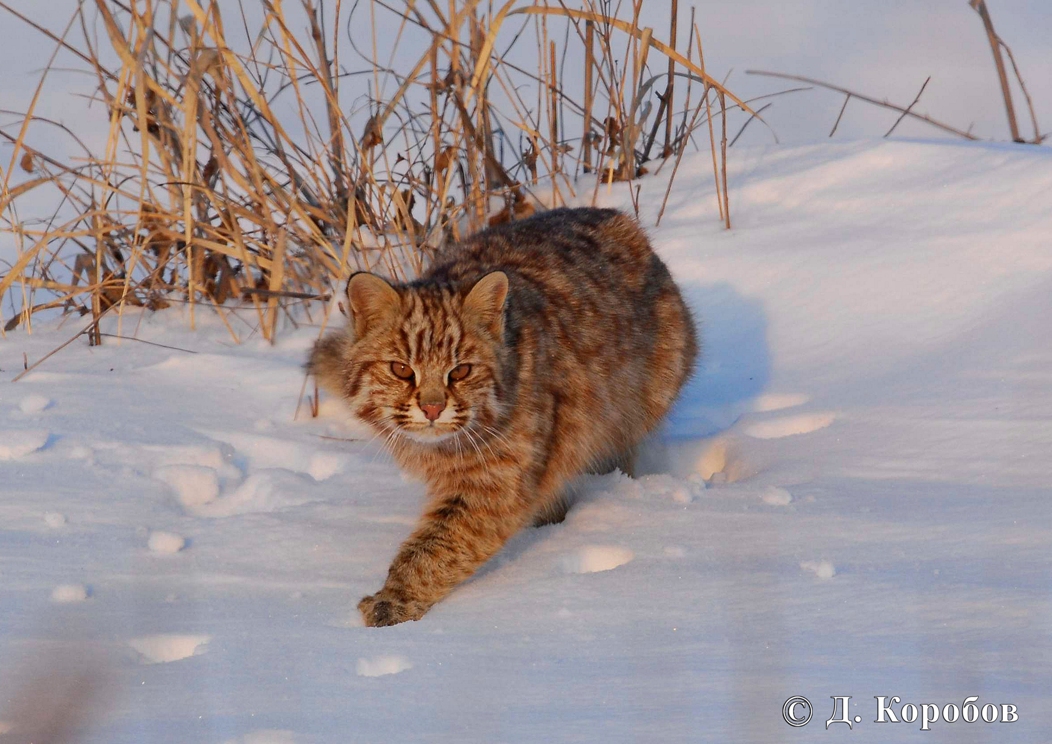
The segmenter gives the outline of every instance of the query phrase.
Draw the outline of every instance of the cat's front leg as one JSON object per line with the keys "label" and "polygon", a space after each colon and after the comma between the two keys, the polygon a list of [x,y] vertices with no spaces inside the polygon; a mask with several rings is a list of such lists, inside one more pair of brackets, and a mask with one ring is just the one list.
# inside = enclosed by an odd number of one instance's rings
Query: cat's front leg
{"label": "cat's front leg", "polygon": [[385,589],[375,594],[364,597],[357,605],[367,626],[374,627],[390,626],[411,620],[418,620],[427,612],[431,605],[415,601],[398,591]]}
{"label": "cat's front leg", "polygon": [[481,565],[498,552],[510,536],[523,526],[528,512],[526,505],[507,501],[489,495],[473,496],[456,495],[439,500],[424,516],[419,526],[403,544],[391,565],[384,587],[377,593],[363,598],[358,605],[367,626],[386,626],[419,619],[436,603],[450,593],[454,587],[472,575]]}

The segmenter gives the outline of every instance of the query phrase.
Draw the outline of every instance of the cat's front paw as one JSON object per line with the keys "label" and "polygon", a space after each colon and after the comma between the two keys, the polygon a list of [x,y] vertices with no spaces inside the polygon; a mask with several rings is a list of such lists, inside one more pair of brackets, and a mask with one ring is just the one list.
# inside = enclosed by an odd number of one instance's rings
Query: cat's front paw
{"label": "cat's front paw", "polygon": [[364,597],[357,606],[367,627],[379,627],[390,626],[412,620],[419,620],[428,610],[429,606],[399,596],[392,592],[382,590],[375,594]]}

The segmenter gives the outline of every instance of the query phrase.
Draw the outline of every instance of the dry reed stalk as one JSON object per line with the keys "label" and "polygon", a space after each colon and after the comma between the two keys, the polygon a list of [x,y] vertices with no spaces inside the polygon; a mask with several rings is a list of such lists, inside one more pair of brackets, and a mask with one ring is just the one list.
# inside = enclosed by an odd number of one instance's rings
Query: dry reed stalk
{"label": "dry reed stalk", "polygon": [[[662,42],[650,36],[648,45],[695,73],[717,91],[721,91],[745,112],[755,115],[754,111],[743,101],[721,83],[707,75],[703,69]],[[596,14],[585,11],[579,11],[562,8],[550,8],[533,6],[519,9],[512,13],[522,13],[546,15],[560,15],[582,20],[596,20]],[[646,30],[633,26],[621,19],[607,17],[599,19],[613,27],[637,39],[642,37]],[[762,117],[756,117],[762,121]]]}
{"label": "dry reed stalk", "polygon": [[[656,221],[656,225],[660,225],[661,220],[663,217],[679,167],[683,158],[686,148],[681,146],[678,151],[674,160],[673,171],[666,185],[666,189]],[[689,130],[693,129],[705,106],[705,100],[696,106],[690,121],[689,127],[684,127]],[[720,207],[721,220],[722,222],[722,211],[723,203],[719,196],[718,190],[719,184],[717,179],[717,200]],[[705,98],[707,100],[708,93],[706,89]],[[713,164],[715,170],[716,164],[714,159]],[[715,150],[713,150],[713,156],[715,159]]]}
{"label": "dry reed stalk", "polygon": [[594,37],[594,21],[587,20],[584,45],[585,51],[584,86],[584,93],[583,142],[583,173],[590,173],[592,160],[592,111],[593,99]]}
{"label": "dry reed stalk", "polygon": [[[693,91],[694,76],[688,74],[685,100],[682,111],[682,122],[678,131],[685,135],[692,130],[688,125],[688,118],[692,112],[691,103]],[[687,59],[693,59],[693,53],[694,35],[692,31],[688,32]],[[691,5],[690,24],[690,28],[694,29],[696,11],[695,7]],[[681,143],[678,152],[683,152],[685,144],[685,137],[681,137],[677,134],[676,139]],[[662,163],[662,167],[667,160],[667,159]]]}
{"label": "dry reed stalk", "polygon": [[[664,145],[662,152],[662,157],[667,158],[673,153],[671,142],[673,119],[674,85],[675,79],[675,61],[671,56],[668,60],[668,80],[666,89],[661,101],[666,110],[666,123]],[[670,47],[675,51],[678,20],[678,0],[672,0],[670,22]],[[660,121],[660,114],[655,121]]]}
{"label": "dry reed stalk", "polygon": [[[549,72],[551,80],[549,87],[549,104],[550,141],[553,148],[558,152],[559,148],[558,95],[557,64],[556,66],[557,53],[555,41],[550,41],[550,53]],[[553,152],[552,163],[552,174],[553,180],[558,177],[559,169],[559,159]]]}
{"label": "dry reed stalk", "polygon": [[273,259],[274,263],[274,269],[270,274],[269,295],[267,301],[267,309],[268,323],[262,326],[264,333],[264,338],[272,343],[276,342],[278,314],[278,295],[283,285],[284,257],[288,244],[287,233],[283,230],[278,233]]}
{"label": "dry reed stalk", "polygon": [[1032,101],[1010,48],[995,31],[985,0],[970,0],[969,4],[980,16],[990,44],[1002,92],[1012,139],[1019,144],[1028,142],[1020,134],[1007,73],[1001,53],[1002,48],[1008,56],[1018,83],[1026,101],[1034,132],[1034,139],[1029,142],[1033,144],[1040,144],[1043,140],[1037,120]]}
{"label": "dry reed stalk", "polygon": [[[717,165],[717,152],[710,99],[710,86],[706,83],[703,92],[703,98],[706,114],[712,159],[713,175],[715,183],[715,192],[721,221],[729,220],[725,210],[725,201],[721,192],[721,186],[719,172]],[[704,57],[700,34],[696,23],[693,28],[697,45],[700,65],[704,70]]]}
{"label": "dry reed stalk", "polygon": [[1001,53],[1001,41],[994,29],[991,18],[984,0],[970,0],[969,4],[979,15],[983,23],[991,48],[1003,96],[1011,137],[1013,141],[1021,143],[1025,141],[1020,135],[1013,103],[1006,69]]}
{"label": "dry reed stalk", "polygon": [[727,182],[727,149],[728,145],[727,134],[727,107],[724,93],[721,90],[718,94],[720,105],[722,126],[721,149],[721,168],[723,203],[723,212],[725,219],[725,228],[731,230],[731,221],[729,203],[729,194]]}
{"label": "dry reed stalk", "polygon": [[630,180],[643,173],[640,163],[645,162],[645,152],[640,156],[635,155],[635,145],[641,133],[641,126],[642,122],[638,121],[639,114],[642,104],[642,76],[646,67],[646,63],[650,47],[649,43],[652,33],[651,28],[645,28],[639,40],[639,49],[633,57],[634,61],[633,86],[634,92],[624,127],[625,132],[623,144],[625,169],[622,174],[624,180]]}
{"label": "dry reed stalk", "polygon": [[[662,158],[667,158],[673,153],[671,142],[673,118],[672,107],[674,93],[675,69],[675,61],[669,57],[666,87],[664,92],[657,95],[659,106],[641,158],[641,162],[647,162],[663,119],[665,123],[665,142],[662,152]],[[676,49],[677,14],[678,10],[678,0],[672,0],[670,28],[670,45],[672,49]]]}
{"label": "dry reed stalk", "polygon": [[1013,54],[1009,46],[1001,39],[1001,45],[1008,57],[1021,91],[1026,101],[1034,133],[1034,138],[1029,142],[1032,144],[1041,144],[1047,135],[1042,135],[1036,116],[1036,114],[1031,96],[1021,74]]}

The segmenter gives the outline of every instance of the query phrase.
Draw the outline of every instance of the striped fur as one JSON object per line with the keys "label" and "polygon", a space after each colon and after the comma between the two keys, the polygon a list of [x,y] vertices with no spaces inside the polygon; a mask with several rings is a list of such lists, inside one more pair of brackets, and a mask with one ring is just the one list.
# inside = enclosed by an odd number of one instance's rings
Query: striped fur
{"label": "striped fur", "polygon": [[[662,420],[692,370],[698,348],[692,319],[670,275],[635,222],[613,209],[558,209],[482,232],[440,253],[424,276],[411,284],[392,286],[372,275],[357,275],[347,284],[352,320],[347,329],[318,341],[308,365],[324,389],[342,397],[357,415],[386,439],[400,466],[427,482],[429,495],[424,515],[393,561],[383,588],[358,604],[367,625],[389,625],[419,618],[498,551],[512,534],[532,523],[561,519],[568,482],[582,473],[616,464],[626,469],[635,445]],[[436,421],[429,422],[421,406],[445,405]],[[449,373],[464,363],[471,366],[467,376],[456,382]],[[391,363],[409,365],[411,378],[400,378]]]}

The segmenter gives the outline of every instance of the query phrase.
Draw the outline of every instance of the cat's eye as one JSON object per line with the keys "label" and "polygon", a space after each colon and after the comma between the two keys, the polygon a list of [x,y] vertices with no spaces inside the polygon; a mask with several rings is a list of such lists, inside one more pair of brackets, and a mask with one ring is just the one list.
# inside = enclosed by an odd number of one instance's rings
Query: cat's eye
{"label": "cat's eye", "polygon": [[408,380],[412,378],[414,373],[410,366],[399,362],[392,362],[390,366],[393,374],[400,379]]}
{"label": "cat's eye", "polygon": [[470,374],[472,367],[470,364],[461,364],[451,370],[448,377],[453,381],[460,381],[466,378]]}

